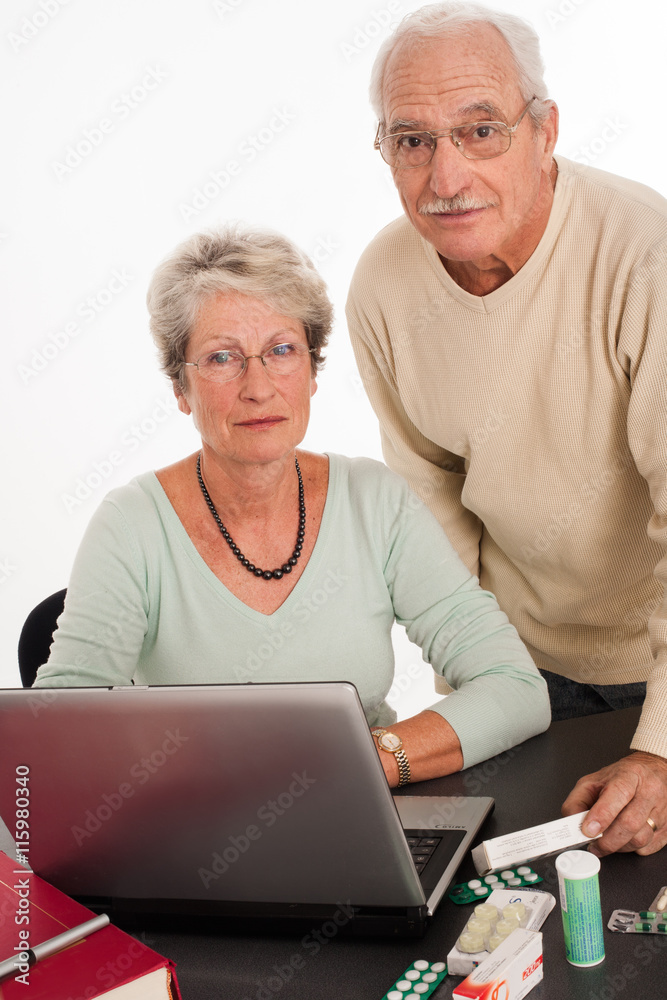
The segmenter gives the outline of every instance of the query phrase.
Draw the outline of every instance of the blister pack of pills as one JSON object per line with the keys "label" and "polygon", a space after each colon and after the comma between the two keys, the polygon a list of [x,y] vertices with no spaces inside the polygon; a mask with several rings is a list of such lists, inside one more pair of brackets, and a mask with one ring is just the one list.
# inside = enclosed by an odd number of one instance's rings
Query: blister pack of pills
{"label": "blister pack of pills", "polygon": [[660,913],[655,911],[629,911],[617,909],[613,912],[607,927],[612,931],[624,933],[657,934],[667,934],[667,912]]}
{"label": "blister pack of pills", "polygon": [[469,975],[475,967],[482,963],[512,932],[519,927],[530,930],[538,930],[555,905],[555,897],[545,891],[493,890],[486,902],[478,903],[447,958],[448,971],[453,975]]}
{"label": "blister pack of pills", "polygon": [[649,910],[639,911],[633,911],[622,909],[614,910],[608,922],[608,928],[612,931],[622,933],[653,934],[667,934],[667,887],[663,886],[650,905]]}
{"label": "blister pack of pills", "polygon": [[384,996],[381,1000],[424,1000],[430,996],[440,984],[447,974],[447,968],[444,962],[431,963],[425,960],[417,960],[409,967]]}
{"label": "blister pack of pills", "polygon": [[534,885],[542,881],[542,878],[538,875],[526,864],[514,869],[506,869],[498,873],[485,876],[481,879],[473,879],[468,882],[455,885],[449,893],[449,899],[456,903],[461,905],[480,901],[488,896],[493,890],[508,888],[514,889]]}

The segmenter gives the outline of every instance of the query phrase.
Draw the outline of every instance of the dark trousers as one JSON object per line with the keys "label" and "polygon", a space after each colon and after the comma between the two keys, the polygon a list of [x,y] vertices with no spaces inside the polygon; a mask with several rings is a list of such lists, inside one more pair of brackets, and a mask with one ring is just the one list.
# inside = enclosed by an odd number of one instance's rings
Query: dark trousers
{"label": "dark trousers", "polygon": [[646,694],[646,682],[611,685],[593,685],[574,681],[552,672],[540,669],[540,673],[547,683],[551,703],[552,721],[559,721],[564,719],[595,714],[642,705]]}

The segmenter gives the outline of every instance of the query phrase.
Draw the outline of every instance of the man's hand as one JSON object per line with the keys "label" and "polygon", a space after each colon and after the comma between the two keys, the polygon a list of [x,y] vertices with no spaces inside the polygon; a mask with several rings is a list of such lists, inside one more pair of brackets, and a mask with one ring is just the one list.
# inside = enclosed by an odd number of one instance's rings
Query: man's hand
{"label": "man's hand", "polygon": [[[564,815],[570,815],[590,809],[582,828],[585,835],[593,837],[602,831],[604,835],[590,845],[589,850],[599,856],[617,852],[635,852],[641,855],[654,854],[667,843],[667,760],[657,755],[638,751],[579,780],[563,804],[562,811]],[[648,822],[649,818],[655,823],[655,833]]]}

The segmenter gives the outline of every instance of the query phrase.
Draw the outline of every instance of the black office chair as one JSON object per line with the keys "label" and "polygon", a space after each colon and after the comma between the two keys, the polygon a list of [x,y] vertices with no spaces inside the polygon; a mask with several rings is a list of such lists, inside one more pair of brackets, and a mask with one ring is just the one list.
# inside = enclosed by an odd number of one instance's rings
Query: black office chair
{"label": "black office chair", "polygon": [[19,670],[23,687],[32,687],[38,668],[47,661],[53,636],[58,618],[63,611],[66,588],[45,599],[30,612],[23,626],[19,640],[18,651]]}

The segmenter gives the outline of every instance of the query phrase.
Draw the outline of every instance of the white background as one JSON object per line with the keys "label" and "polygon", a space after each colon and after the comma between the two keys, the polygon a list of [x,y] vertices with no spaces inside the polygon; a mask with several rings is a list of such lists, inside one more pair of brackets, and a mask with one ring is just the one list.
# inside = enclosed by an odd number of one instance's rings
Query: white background
{"label": "white background", "polygon": [[[195,450],[198,442],[188,420],[174,409],[170,388],[157,370],[144,302],[149,275],[159,260],[189,233],[232,218],[282,230],[315,257],[335,303],[337,320],[305,447],[381,458],[375,418],[360,386],[343,319],[348,282],[361,250],[378,230],[401,212],[387,169],[371,146],[376,124],[366,96],[371,63],[388,26],[421,4],[395,0],[318,2],[305,0],[5,0],[0,11],[0,62],[3,194],[0,222],[3,492],[0,538],[0,686],[19,685],[15,646],[25,616],[42,598],[66,585],[74,553],[92,512],[107,491],[146,469],[159,467]],[[550,94],[561,108],[560,154],[639,180],[667,194],[664,172],[667,131],[663,117],[665,12],[650,0],[505,0],[500,8],[528,18],[541,36]],[[406,675],[399,711],[404,716],[432,697],[428,667],[415,682]],[[417,673],[420,654],[397,635],[399,670]],[[238,165],[236,176],[224,177],[230,160]]]}

